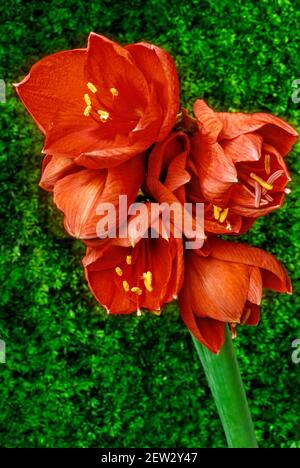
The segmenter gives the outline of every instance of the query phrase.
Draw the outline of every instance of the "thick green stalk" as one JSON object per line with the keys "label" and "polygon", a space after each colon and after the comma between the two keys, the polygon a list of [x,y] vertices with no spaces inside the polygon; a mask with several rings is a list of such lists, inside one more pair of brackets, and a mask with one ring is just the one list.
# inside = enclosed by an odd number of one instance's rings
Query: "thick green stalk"
{"label": "thick green stalk", "polygon": [[232,343],[231,334],[226,326],[226,333],[225,342],[218,356],[213,354],[193,337],[192,338],[205,371],[206,376],[213,395],[224,430],[229,448],[258,448],[252,421],[237,361]]}

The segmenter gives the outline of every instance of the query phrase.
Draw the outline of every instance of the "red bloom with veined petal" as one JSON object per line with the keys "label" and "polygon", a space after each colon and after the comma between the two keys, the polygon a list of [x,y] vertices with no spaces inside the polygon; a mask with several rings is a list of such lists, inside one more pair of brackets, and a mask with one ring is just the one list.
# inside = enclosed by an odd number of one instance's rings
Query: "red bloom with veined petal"
{"label": "red bloom with veined petal", "polygon": [[98,209],[106,203],[112,204],[116,209],[118,215],[119,195],[127,195],[128,205],[134,202],[145,175],[145,164],[144,155],[141,154],[115,167],[107,169],[89,169],[75,163],[71,158],[59,156],[45,156],[43,164],[40,186],[46,190],[54,192],[54,201],[57,206],[65,215],[64,225],[69,234],[78,238],[87,239],[94,239],[97,235],[96,230],[97,224],[104,214],[100,215]]}
{"label": "red bloom with veined petal", "polygon": [[60,52],[46,57],[35,64],[26,78],[16,86],[17,92],[28,110],[46,136],[44,152],[73,158],[78,163],[89,168],[105,168],[117,165],[142,152],[154,142],[163,139],[174,125],[179,103],[178,79],[174,62],[165,51],[151,44],[143,43],[134,44],[124,47],[102,36],[90,33],[87,49],[79,49]]}
{"label": "red bloom with veined petal", "polygon": [[[134,312],[140,313],[141,308],[147,309],[159,315],[162,306],[176,298],[183,279],[183,265],[182,240],[173,238],[165,239],[161,234],[156,238],[143,238],[143,230],[139,230],[139,237],[134,237],[136,224],[140,223],[139,217],[133,217],[128,224],[128,236],[124,238],[88,241],[86,255],[83,260],[87,281],[92,292],[101,305],[105,307],[108,312],[114,314],[128,314]],[[148,230],[150,215],[144,228]],[[147,209],[151,210],[151,205],[146,203]]]}
{"label": "red bloom with veined petal", "polygon": [[238,324],[256,325],[259,320],[259,307],[263,288],[268,288],[278,292],[291,293],[291,284],[286,271],[275,257],[260,249],[243,244],[230,242],[215,238],[210,238],[202,250],[190,250],[185,253],[185,276],[183,286],[179,295],[179,302],[182,318],[194,336],[214,353],[218,353],[224,341],[224,327],[227,322],[234,328]]}
{"label": "red bloom with veined petal", "polygon": [[[197,190],[192,190],[194,201],[200,201],[204,199],[209,202],[207,215],[212,222],[212,232],[244,232],[258,216],[262,216],[281,206],[285,195],[287,183],[290,179],[283,158],[290,150],[298,137],[297,132],[288,124],[277,117],[262,113],[251,114],[235,113],[221,113],[215,112],[206,105],[204,101],[198,100],[194,106],[194,112],[197,118],[199,130],[192,137],[191,161],[190,166],[198,180],[199,188],[199,200],[197,200]],[[220,224],[219,229],[214,229],[215,220]],[[242,217],[253,218],[245,221]]]}

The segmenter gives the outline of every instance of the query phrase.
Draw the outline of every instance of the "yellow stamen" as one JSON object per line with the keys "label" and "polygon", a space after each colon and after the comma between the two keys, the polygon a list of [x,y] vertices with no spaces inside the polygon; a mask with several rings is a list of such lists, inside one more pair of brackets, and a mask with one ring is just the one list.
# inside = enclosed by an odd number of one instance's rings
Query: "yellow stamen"
{"label": "yellow stamen", "polygon": [[121,277],[123,274],[123,272],[121,268],[120,267],[116,267],[115,270],[117,274],[117,275]]}
{"label": "yellow stamen", "polygon": [[137,316],[139,316],[139,318],[142,314],[141,310],[138,308],[137,311]]}
{"label": "yellow stamen", "polygon": [[215,205],[213,205],[213,210],[214,218],[217,220],[219,220],[220,214],[222,210],[223,209]]}
{"label": "yellow stamen", "polygon": [[97,92],[97,88],[96,87],[93,83],[89,82],[87,84],[88,89],[93,93],[96,93]]}
{"label": "yellow stamen", "polygon": [[138,287],[132,287],[131,290],[131,292],[136,293],[134,294],[140,295],[142,294],[142,290]]}
{"label": "yellow stamen", "polygon": [[105,123],[108,120],[109,116],[109,112],[103,110],[99,110],[97,111],[100,117],[101,122]]}
{"label": "yellow stamen", "polygon": [[122,286],[123,284],[123,290],[124,288],[125,292],[128,292],[130,289],[129,285],[127,281],[123,281]]}
{"label": "yellow stamen", "polygon": [[113,96],[113,97],[117,97],[119,93],[117,89],[113,87],[109,89],[111,90],[110,91]]}
{"label": "yellow stamen", "polygon": [[223,210],[220,215],[219,222],[222,223],[226,220],[229,210],[229,208],[227,208]]}
{"label": "yellow stamen", "polygon": [[265,157],[265,170],[267,175],[271,174],[270,173],[270,154],[266,154]]}
{"label": "yellow stamen", "polygon": [[150,271],[146,271],[148,272],[143,273],[144,284],[147,291],[151,292],[153,291],[152,284],[152,273]]}
{"label": "yellow stamen", "polygon": [[84,95],[84,99],[87,106],[91,106],[91,101],[90,97],[87,93],[85,94]]}
{"label": "yellow stamen", "polygon": [[274,186],[268,183],[258,176],[256,174],[252,173],[251,172],[250,177],[257,182],[264,188],[267,190],[272,190]]}
{"label": "yellow stamen", "polygon": [[84,116],[89,116],[92,109],[92,106],[88,105],[87,105],[83,113]]}
{"label": "yellow stamen", "polygon": [[132,257],[133,256],[130,255],[126,256],[126,262],[129,266],[130,265],[132,261]]}
{"label": "yellow stamen", "polygon": [[157,316],[160,316],[162,312],[161,310],[150,310],[151,313]]}

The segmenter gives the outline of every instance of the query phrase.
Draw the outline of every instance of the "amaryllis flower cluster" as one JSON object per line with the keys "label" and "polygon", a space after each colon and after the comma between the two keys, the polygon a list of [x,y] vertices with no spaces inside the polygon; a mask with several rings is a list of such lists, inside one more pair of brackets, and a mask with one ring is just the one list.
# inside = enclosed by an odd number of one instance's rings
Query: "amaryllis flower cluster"
{"label": "amaryllis flower cluster", "polygon": [[[90,33],[87,48],[60,52],[44,58],[33,66],[28,76],[16,86],[17,93],[45,136],[44,157],[40,187],[53,192],[55,205],[64,213],[64,225],[69,234],[84,241],[87,249],[83,262],[87,282],[96,299],[111,314],[141,313],[142,308],[158,315],[166,303],[178,298],[182,318],[193,335],[213,352],[217,353],[223,344],[225,327],[228,323],[234,335],[238,324],[257,325],[260,316],[259,307],[264,287],[280,292],[291,293],[291,286],[287,273],[277,259],[262,250],[240,243],[223,240],[218,235],[238,235],[246,232],[258,217],[268,214],[281,206],[288,191],[287,185],[290,180],[284,159],[298,138],[297,132],[288,124],[277,117],[263,113],[248,114],[215,112],[202,100],[196,100],[193,107],[194,116],[179,107],[179,80],[174,62],[167,52],[156,46],[144,42],[122,46],[102,36]],[[188,250],[184,248],[185,231],[179,239],[171,234],[168,238],[160,227],[155,238],[135,234],[136,216],[128,216],[128,235],[124,238],[98,238],[96,227],[100,217],[96,208],[103,203],[112,203],[118,212],[120,194],[127,195],[129,204],[138,199],[143,201],[147,212],[153,203],[203,203],[206,240],[200,249]],[[145,231],[151,228],[146,224]]]}

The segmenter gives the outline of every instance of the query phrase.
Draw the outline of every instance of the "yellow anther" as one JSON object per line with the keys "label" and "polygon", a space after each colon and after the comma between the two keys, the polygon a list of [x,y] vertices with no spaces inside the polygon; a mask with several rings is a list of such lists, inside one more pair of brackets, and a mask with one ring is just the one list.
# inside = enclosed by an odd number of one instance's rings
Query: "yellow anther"
{"label": "yellow anther", "polygon": [[271,174],[270,173],[270,154],[266,154],[265,157],[265,170],[267,175]]}
{"label": "yellow anther", "polygon": [[93,93],[96,93],[97,92],[97,88],[96,87],[93,83],[89,82],[87,84],[88,89]]}
{"label": "yellow anther", "polygon": [[140,295],[142,294],[142,290],[138,287],[132,287],[131,290],[131,292],[136,293],[134,294]]}
{"label": "yellow anther", "polygon": [[213,205],[213,210],[214,218],[217,220],[219,220],[220,214],[222,210],[223,209],[215,205]]}
{"label": "yellow anther", "polygon": [[229,208],[227,208],[223,210],[220,215],[219,222],[222,223],[226,220],[229,210]]}
{"label": "yellow anther", "polygon": [[261,185],[261,186],[267,190],[271,190],[273,189],[273,185],[270,184],[265,181],[261,178],[255,174],[254,173],[250,173],[250,177]]}
{"label": "yellow anther", "polygon": [[117,97],[119,93],[117,89],[113,87],[109,89],[111,90],[110,91],[113,97]]}
{"label": "yellow anther", "polygon": [[151,313],[157,316],[160,316],[162,312],[161,310],[150,310]]}
{"label": "yellow anther", "polygon": [[132,262],[132,257],[133,256],[129,255],[127,256],[126,257],[126,262],[129,266]]}
{"label": "yellow anther", "polygon": [[91,101],[90,97],[87,93],[85,94],[84,95],[84,99],[87,106],[91,106]]}
{"label": "yellow anther", "polygon": [[115,270],[117,274],[117,275],[121,277],[123,274],[123,272],[121,268],[120,267],[116,267]]}
{"label": "yellow anther", "polygon": [[105,123],[108,120],[109,116],[109,112],[103,110],[99,110],[96,112],[98,112],[101,122]]}
{"label": "yellow anther", "polygon": [[147,291],[151,292],[153,291],[152,284],[152,273],[150,271],[146,271],[148,272],[143,273],[143,278],[145,287],[147,290]]}
{"label": "yellow anther", "polygon": [[123,281],[122,286],[123,284],[123,290],[124,288],[125,292],[128,292],[130,289],[129,285],[127,281]]}
{"label": "yellow anther", "polygon": [[92,106],[91,105],[87,105],[83,113],[84,116],[89,116],[92,109]]}

